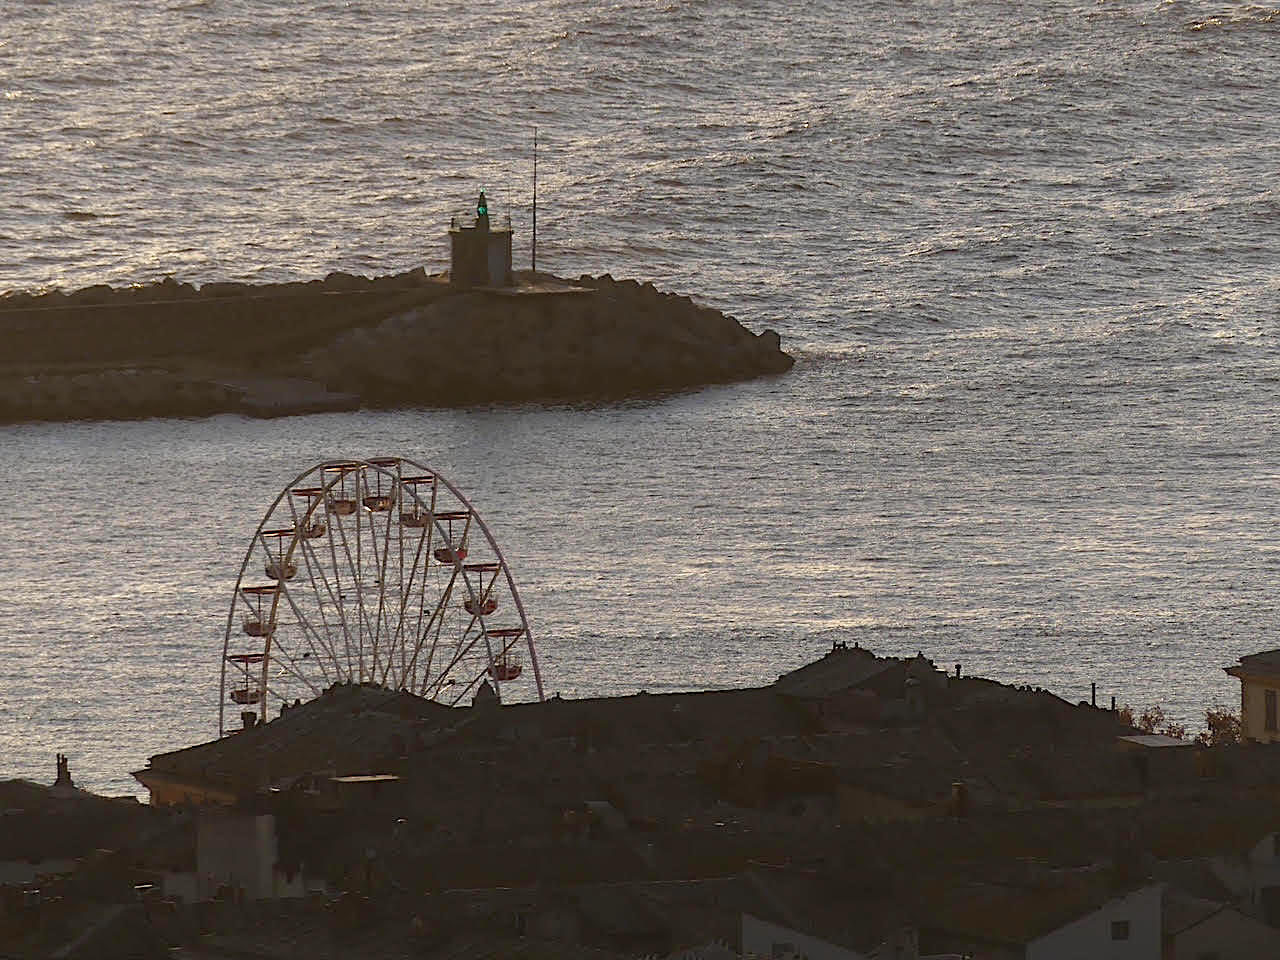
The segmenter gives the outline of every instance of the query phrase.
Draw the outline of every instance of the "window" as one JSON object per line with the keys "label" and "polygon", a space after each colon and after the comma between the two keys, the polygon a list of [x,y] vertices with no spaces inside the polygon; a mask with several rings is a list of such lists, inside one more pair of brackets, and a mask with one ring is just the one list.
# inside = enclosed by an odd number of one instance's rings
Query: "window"
{"label": "window", "polygon": [[1130,926],[1129,921],[1124,920],[1111,921],[1111,939],[1114,941],[1125,941],[1129,939],[1130,933]]}
{"label": "window", "polygon": [[1277,694],[1275,690],[1265,690],[1265,730],[1274,732],[1278,730],[1277,723]]}

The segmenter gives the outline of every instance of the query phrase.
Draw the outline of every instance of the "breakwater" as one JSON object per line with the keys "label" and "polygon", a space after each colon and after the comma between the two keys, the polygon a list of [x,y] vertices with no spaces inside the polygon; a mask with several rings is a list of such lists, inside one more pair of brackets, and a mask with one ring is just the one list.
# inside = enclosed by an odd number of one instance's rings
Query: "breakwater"
{"label": "breakwater", "polygon": [[544,274],[521,273],[511,289],[457,289],[446,278],[419,270],[371,279],[338,272],[312,282],[262,285],[215,282],[198,287],[172,280],[124,288],[93,286],[73,293],[9,294],[0,299],[0,332],[7,346],[0,370],[0,421],[200,416],[231,412],[268,416],[364,407],[453,406],[487,402],[627,397],[785,372],[793,364],[773,330],[755,334],[722,312],[633,280],[586,276],[570,281]]}

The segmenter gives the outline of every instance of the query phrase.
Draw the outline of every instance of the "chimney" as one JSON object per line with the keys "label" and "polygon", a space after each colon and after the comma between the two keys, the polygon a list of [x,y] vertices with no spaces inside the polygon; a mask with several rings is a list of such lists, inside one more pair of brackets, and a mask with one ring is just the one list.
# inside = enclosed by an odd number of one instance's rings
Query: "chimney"
{"label": "chimney", "polygon": [[56,757],[56,779],[54,785],[56,787],[72,788],[74,785],[69,772],[69,762],[67,756],[57,752]]}

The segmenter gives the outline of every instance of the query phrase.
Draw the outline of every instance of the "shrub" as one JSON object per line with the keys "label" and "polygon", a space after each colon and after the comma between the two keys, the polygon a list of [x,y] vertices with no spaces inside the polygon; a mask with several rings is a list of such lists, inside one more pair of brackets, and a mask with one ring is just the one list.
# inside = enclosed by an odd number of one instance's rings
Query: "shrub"
{"label": "shrub", "polygon": [[1188,729],[1185,725],[1169,719],[1162,706],[1157,704],[1143,709],[1136,717],[1133,708],[1128,705],[1120,706],[1116,712],[1117,719],[1124,725],[1135,728],[1144,733],[1153,734],[1160,734],[1178,739],[1187,739]]}
{"label": "shrub", "polygon": [[1197,734],[1195,742],[1204,746],[1218,746],[1242,742],[1242,726],[1240,716],[1227,707],[1215,706],[1205,710],[1206,729]]}
{"label": "shrub", "polygon": [[1153,706],[1145,708],[1137,718],[1136,725],[1142,732],[1151,734],[1163,732],[1162,728],[1168,723],[1163,707],[1157,704]]}

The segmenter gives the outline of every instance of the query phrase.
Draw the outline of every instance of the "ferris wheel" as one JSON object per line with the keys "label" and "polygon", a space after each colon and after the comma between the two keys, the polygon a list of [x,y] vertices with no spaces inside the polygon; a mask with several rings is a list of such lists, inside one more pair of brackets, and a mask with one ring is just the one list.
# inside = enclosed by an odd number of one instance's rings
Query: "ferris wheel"
{"label": "ferris wheel", "polygon": [[[315,697],[334,683],[373,682],[455,706],[487,683],[498,697],[523,696],[543,700],[543,686],[530,627],[507,563],[479,514],[456,487],[436,471],[401,457],[324,462],[303,472],[284,488],[259,523],[241,566],[228,617],[221,666],[219,730],[221,736],[270,717],[271,711]],[[228,725],[228,706],[241,723]]]}

